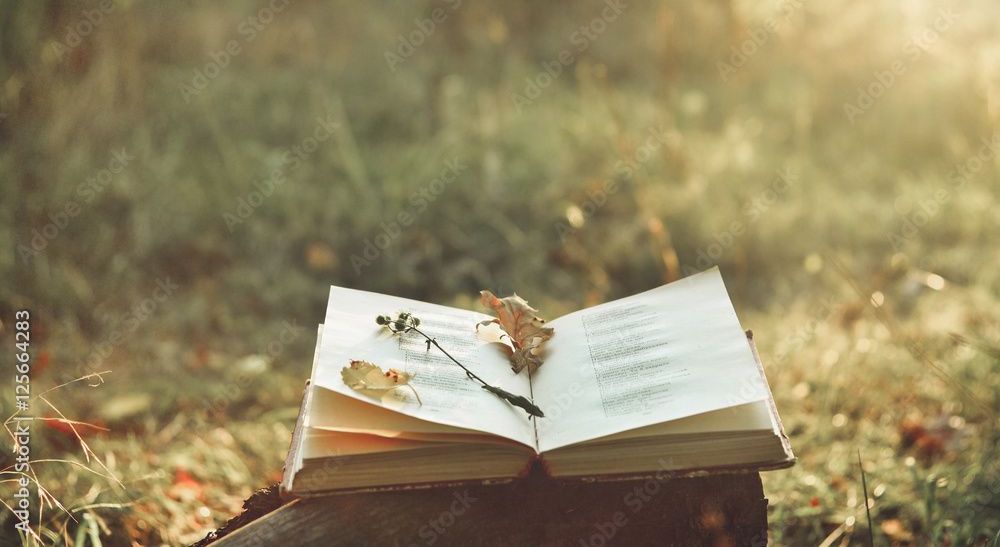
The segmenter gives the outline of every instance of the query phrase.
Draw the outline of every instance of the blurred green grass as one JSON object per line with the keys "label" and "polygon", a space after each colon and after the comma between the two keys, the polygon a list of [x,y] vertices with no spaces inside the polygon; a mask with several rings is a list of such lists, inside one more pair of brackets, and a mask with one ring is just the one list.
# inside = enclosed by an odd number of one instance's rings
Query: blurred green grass
{"label": "blurred green grass", "polygon": [[[720,264],[744,326],[755,331],[782,416],[801,461],[793,470],[765,474],[774,542],[816,545],[832,535],[863,542],[864,516],[854,452],[864,453],[880,540],[965,544],[993,537],[998,528],[997,373],[1000,208],[996,206],[998,161],[992,152],[973,170],[967,164],[996,133],[1000,116],[1000,40],[996,5],[983,1],[953,5],[957,20],[934,37],[925,33],[941,9],[935,3],[850,2],[833,5],[731,2],[630,4],[591,41],[578,31],[601,14],[602,3],[543,7],[530,2],[365,4],[292,2],[251,33],[243,25],[269,4],[246,1],[219,5],[116,2],[79,44],[59,51],[95,4],[6,2],[0,18],[0,238],[13,252],[0,256],[2,321],[25,306],[35,314],[36,387],[47,388],[90,371],[113,370],[102,387],[68,386],[52,395],[67,417],[108,427],[86,440],[130,489],[122,496],[100,477],[54,464],[39,464],[39,477],[66,505],[114,504],[77,512],[92,514],[109,544],[194,541],[226,519],[252,490],[274,480],[284,453],[330,283],[471,307],[478,289],[520,293],[550,316],[650,288],[711,262]],[[852,124],[844,111],[896,61],[906,68]],[[401,211],[415,219],[369,266],[354,266]],[[51,426],[38,438],[39,453],[80,461],[75,440]],[[386,58],[414,35],[436,7],[448,14],[393,70]],[[226,220],[278,168],[285,179],[240,222],[229,227]],[[122,148],[132,159],[84,204],[79,186],[102,172]],[[412,199],[457,159],[464,168],[419,212]],[[242,48],[193,96],[183,92],[234,39]],[[81,205],[39,252],[22,252],[70,201]],[[326,116],[338,123],[331,136],[291,162],[285,152],[306,142]],[[145,314],[141,306],[167,278],[179,288]],[[756,50],[724,77],[719,68],[750,42]],[[565,50],[574,60],[553,77],[540,76]],[[881,320],[867,298],[877,292],[893,323]],[[531,82],[544,83],[529,105],[516,104]],[[49,532],[74,524],[48,510]],[[914,58],[906,47],[917,38],[923,46]],[[952,185],[957,168],[966,183]]]}

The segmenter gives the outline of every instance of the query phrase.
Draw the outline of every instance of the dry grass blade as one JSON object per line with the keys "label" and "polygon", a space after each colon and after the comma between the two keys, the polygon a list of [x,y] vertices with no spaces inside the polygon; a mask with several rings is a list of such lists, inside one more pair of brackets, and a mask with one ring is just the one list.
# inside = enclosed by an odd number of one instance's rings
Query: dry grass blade
{"label": "dry grass blade", "polygon": [[92,455],[95,462],[104,469],[121,488],[125,488],[124,483],[114,475],[114,474],[94,452],[79,433],[76,428],[54,404],[44,397],[39,394],[39,398],[49,406],[53,411],[57,413],[60,417],[71,429],[74,435],[77,439],[84,454],[89,463]]}
{"label": "dry grass blade", "polygon": [[[60,458],[47,458],[28,461],[27,472],[14,471],[13,465],[0,471],[0,475],[12,475],[18,477],[26,477],[35,484],[39,501],[38,512],[38,527],[43,525],[45,507],[57,509],[68,517],[67,521],[79,522],[70,510],[44,486],[39,478],[34,466],[39,463],[61,463],[90,472],[124,489],[124,485],[82,437],[77,428],[83,426],[107,432],[107,428],[81,421],[69,419],[59,408],[48,399],[46,395],[72,384],[96,378],[99,383],[87,385],[93,388],[104,383],[103,375],[111,371],[105,371],[97,373],[91,373],[50,388],[31,397],[44,403],[59,417],[53,418],[40,418],[41,421],[50,421],[65,424],[72,433],[81,448],[87,464]],[[16,441],[16,436],[10,427],[11,422],[17,418],[20,412],[16,412],[5,420],[4,426],[12,440]],[[42,544],[42,539],[35,530],[29,527],[31,537]],[[92,531],[90,539],[92,544],[99,545],[99,538]],[[88,465],[93,460],[102,470],[95,469]],[[3,483],[18,479],[7,479],[0,482]],[[7,508],[13,512],[12,508],[4,502]],[[65,535],[65,521],[62,528]]]}
{"label": "dry grass blade", "polygon": [[[30,537],[31,537],[40,544],[44,544],[41,537],[30,527],[28,529]],[[15,510],[4,500],[0,497],[0,502],[14,515]]]}
{"label": "dry grass blade", "polygon": [[869,499],[866,476],[863,465],[860,449],[857,452],[859,466],[861,474],[864,498],[863,502],[865,508],[868,527],[869,543],[870,547],[874,547],[874,528],[869,505]]}
{"label": "dry grass blade", "polygon": [[843,537],[846,530],[847,529],[846,524],[840,523],[817,547],[831,547],[834,543],[834,542]]}
{"label": "dry grass blade", "polygon": [[956,342],[964,346],[969,347],[982,353],[994,359],[1000,360],[1000,347],[994,346],[986,342],[979,340],[972,340],[961,334],[953,332],[949,334]]}

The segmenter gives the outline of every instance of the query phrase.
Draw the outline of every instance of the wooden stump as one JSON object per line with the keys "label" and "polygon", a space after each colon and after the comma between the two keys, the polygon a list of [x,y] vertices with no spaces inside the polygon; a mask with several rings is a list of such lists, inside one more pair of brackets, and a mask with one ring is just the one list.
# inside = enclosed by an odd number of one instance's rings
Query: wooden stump
{"label": "wooden stump", "polygon": [[[697,477],[583,483],[553,481],[536,472],[511,484],[339,495],[292,500],[261,516],[254,515],[205,538],[202,543],[223,547],[278,545],[390,545],[394,546],[555,545],[597,547],[609,545],[736,546],[762,546],[767,544],[766,501],[758,473],[725,474]],[[276,503],[277,495],[273,490],[266,494],[271,500],[247,501],[253,511]]]}

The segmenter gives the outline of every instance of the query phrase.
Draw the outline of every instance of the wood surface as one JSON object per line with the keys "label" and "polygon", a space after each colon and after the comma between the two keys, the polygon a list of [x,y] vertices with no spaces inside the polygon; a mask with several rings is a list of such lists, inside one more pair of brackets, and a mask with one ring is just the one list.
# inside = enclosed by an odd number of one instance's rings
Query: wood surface
{"label": "wood surface", "polygon": [[767,505],[758,473],[721,474],[701,477],[650,479],[614,482],[572,483],[555,481],[535,471],[526,478],[507,485],[481,485],[452,488],[350,494],[293,500],[210,543],[217,547],[235,547],[273,545],[290,546],[382,545],[399,546],[553,545],[602,547],[607,545],[718,546],[762,546],[767,544]]}

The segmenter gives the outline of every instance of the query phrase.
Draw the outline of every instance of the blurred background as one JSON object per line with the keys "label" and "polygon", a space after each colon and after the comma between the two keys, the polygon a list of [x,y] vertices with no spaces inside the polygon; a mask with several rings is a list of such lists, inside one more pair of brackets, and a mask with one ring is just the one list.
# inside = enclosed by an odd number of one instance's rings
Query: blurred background
{"label": "blurred background", "polygon": [[[10,251],[0,256],[0,318],[11,347],[15,310],[31,309],[32,386],[34,398],[33,459],[33,470],[48,505],[31,519],[46,542],[79,545],[177,544],[195,541],[236,513],[250,492],[278,480],[330,284],[473,308],[479,289],[519,293],[550,318],[720,265],[744,328],[753,329],[786,428],[800,461],[793,469],[764,474],[772,541],[777,545],[864,544],[868,531],[858,458],[861,453],[878,544],[995,545],[1000,523],[997,412],[1000,402],[1000,207],[1000,7],[991,2],[861,1],[830,3],[779,1],[504,3],[441,1],[359,3],[276,0],[213,3],[0,1],[0,239]],[[2,403],[5,417],[14,414],[12,376]],[[16,543],[12,514],[5,510],[3,536]],[[7,501],[14,486],[0,480]]]}

